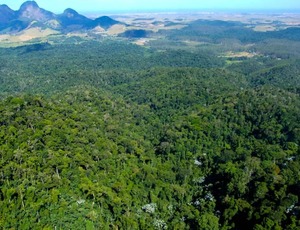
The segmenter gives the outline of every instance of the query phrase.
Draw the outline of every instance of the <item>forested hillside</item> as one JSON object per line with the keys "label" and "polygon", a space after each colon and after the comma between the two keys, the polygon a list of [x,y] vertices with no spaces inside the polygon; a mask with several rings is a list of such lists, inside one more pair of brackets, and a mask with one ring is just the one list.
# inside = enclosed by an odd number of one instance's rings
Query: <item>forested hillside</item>
{"label": "forested hillside", "polygon": [[[256,56],[237,60],[224,56],[220,44],[201,45],[193,49],[178,49],[137,46],[122,40],[87,41],[80,39],[73,43],[52,44],[48,43],[0,49],[0,228],[5,229],[220,229],[293,230],[300,228],[300,90],[299,61],[292,51],[287,56],[268,55],[259,47],[261,40],[254,46],[262,53]],[[220,31],[226,33],[227,24],[218,22]],[[281,39],[278,33],[264,35]]]}

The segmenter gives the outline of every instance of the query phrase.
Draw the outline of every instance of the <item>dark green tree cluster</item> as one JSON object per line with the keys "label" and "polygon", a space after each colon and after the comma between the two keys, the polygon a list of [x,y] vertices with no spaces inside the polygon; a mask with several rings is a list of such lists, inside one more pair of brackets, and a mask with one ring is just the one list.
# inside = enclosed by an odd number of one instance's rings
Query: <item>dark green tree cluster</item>
{"label": "dark green tree cluster", "polygon": [[[271,57],[258,57],[226,65],[223,58],[193,50],[161,50],[144,48],[121,41],[104,41],[54,45],[45,44],[0,50],[0,85],[1,91],[0,112],[0,227],[4,229],[217,229],[295,230],[300,228],[300,130],[299,63],[291,58],[281,60]],[[227,27],[240,25],[220,22],[220,31],[225,31]]]}

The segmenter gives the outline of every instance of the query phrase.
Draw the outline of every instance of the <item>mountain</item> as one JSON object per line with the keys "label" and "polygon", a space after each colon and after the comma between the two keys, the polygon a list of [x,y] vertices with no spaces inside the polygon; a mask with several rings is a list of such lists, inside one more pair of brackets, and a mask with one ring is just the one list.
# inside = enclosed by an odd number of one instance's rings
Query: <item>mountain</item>
{"label": "mountain", "polygon": [[64,13],[57,16],[58,20],[64,29],[81,29],[79,28],[85,29],[90,28],[93,22],[94,21],[84,16],[79,14],[79,13],[72,9],[68,8],[63,12]]}
{"label": "mountain", "polygon": [[37,3],[34,1],[28,1],[24,3],[23,3],[17,13],[19,19],[26,21],[30,21],[34,20],[42,22],[45,22],[52,19],[55,19],[55,14],[49,11],[43,9],[39,7]]}
{"label": "mountain", "polygon": [[68,8],[61,14],[55,14],[42,8],[34,1],[27,1],[21,5],[19,10],[15,11],[11,9],[6,5],[0,5],[0,33],[4,34],[7,33],[11,33],[15,34],[33,26],[45,29],[48,28],[57,30],[63,33],[73,31],[89,30],[99,26],[106,30],[112,26],[116,24],[121,24],[121,23],[111,18],[106,16],[100,17],[94,20],[86,17],[80,14],[76,11],[72,9]]}
{"label": "mountain", "polygon": [[4,25],[10,22],[11,20],[15,19],[16,15],[16,12],[11,9],[6,5],[0,5],[0,26]]}
{"label": "mountain", "polygon": [[94,25],[93,27],[99,26],[103,28],[103,29],[107,29],[116,24],[120,24],[121,23],[107,16],[101,16],[103,17],[96,18],[93,23]]}

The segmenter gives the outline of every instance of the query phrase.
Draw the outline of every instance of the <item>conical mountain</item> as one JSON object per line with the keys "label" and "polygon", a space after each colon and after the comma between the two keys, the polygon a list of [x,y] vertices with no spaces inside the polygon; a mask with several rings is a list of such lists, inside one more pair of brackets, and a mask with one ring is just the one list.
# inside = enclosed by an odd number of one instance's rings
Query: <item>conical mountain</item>
{"label": "conical mountain", "polygon": [[37,3],[34,1],[28,1],[23,3],[18,11],[18,15],[19,19],[24,20],[30,21],[35,20],[41,22],[45,22],[52,19],[55,19],[55,14],[49,11],[43,9],[39,7]]}
{"label": "conical mountain", "polygon": [[107,29],[116,24],[117,24],[121,23],[107,16],[101,16],[103,17],[98,17],[100,18],[95,19],[93,23],[94,27],[99,26],[103,28],[103,29]]}
{"label": "conical mountain", "polygon": [[93,22],[94,21],[80,14],[76,11],[72,9],[68,8],[63,13],[63,14],[58,15],[58,19],[62,26],[65,27],[69,27],[76,28],[74,27],[81,28],[89,28]]}

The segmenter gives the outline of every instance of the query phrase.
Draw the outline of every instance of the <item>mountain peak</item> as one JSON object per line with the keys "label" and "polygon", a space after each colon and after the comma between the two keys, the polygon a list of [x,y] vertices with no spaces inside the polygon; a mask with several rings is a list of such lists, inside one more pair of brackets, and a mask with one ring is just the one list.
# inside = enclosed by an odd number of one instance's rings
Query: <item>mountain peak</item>
{"label": "mountain peak", "polygon": [[119,22],[107,16],[102,16],[100,17],[95,19],[94,22],[95,26],[99,26],[98,25],[105,29],[105,30],[116,24],[119,24]]}
{"label": "mountain peak", "polygon": [[79,15],[79,13],[73,9],[69,8],[68,8],[64,10],[63,15],[66,15],[68,17],[73,17]]}
{"label": "mountain peak", "polygon": [[15,11],[14,11],[8,7],[8,6],[4,4],[5,5],[0,5],[0,25],[4,25],[8,23],[9,21],[14,19],[15,17]]}
{"label": "mountain peak", "polygon": [[3,15],[14,14],[14,11],[6,5],[4,4],[2,5],[0,5],[0,15]]}
{"label": "mountain peak", "polygon": [[34,1],[27,1],[22,4],[18,12],[19,18],[23,19],[21,20],[29,21],[36,20],[41,22],[45,22],[46,21],[54,18],[54,14],[39,7],[37,3]]}
{"label": "mountain peak", "polygon": [[[107,16],[103,16],[98,18],[94,20],[80,14],[74,9],[68,8],[61,14],[55,14],[42,8],[34,1],[26,1],[20,6],[19,10],[15,11],[11,9],[6,5],[0,5],[0,31],[9,31],[14,33],[29,28],[33,25],[38,25],[42,27],[48,27],[57,29],[61,29],[63,32],[74,31],[89,30],[99,26],[106,30],[112,26],[121,23]],[[39,24],[32,24],[37,23]]]}
{"label": "mountain peak", "polygon": [[21,6],[19,10],[20,11],[28,10],[30,8],[39,8],[38,4],[34,1],[28,1],[24,2]]}
{"label": "mountain peak", "polygon": [[67,8],[62,14],[58,15],[58,19],[61,24],[64,28],[67,28],[73,30],[79,30],[83,28],[88,28],[90,25],[92,21],[92,20],[80,14],[76,11],[70,8]]}
{"label": "mountain peak", "polygon": [[12,11],[14,11],[5,4],[3,4],[1,5],[0,6],[0,10]]}

